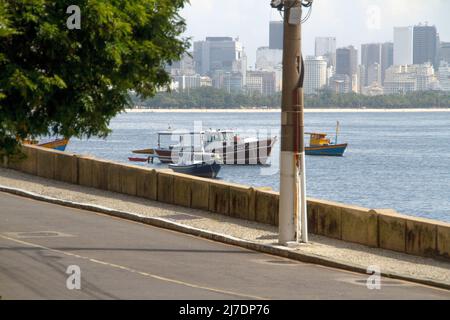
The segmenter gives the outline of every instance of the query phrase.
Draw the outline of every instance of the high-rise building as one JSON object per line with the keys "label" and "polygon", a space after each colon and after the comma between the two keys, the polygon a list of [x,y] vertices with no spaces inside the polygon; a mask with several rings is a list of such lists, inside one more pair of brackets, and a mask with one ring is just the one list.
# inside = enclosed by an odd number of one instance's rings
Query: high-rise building
{"label": "high-rise building", "polygon": [[442,42],[440,43],[439,58],[439,62],[444,61],[450,63],[450,42]]}
{"label": "high-rise building", "polygon": [[327,82],[327,61],[322,57],[307,56],[305,60],[305,67],[304,90],[304,94],[314,94],[321,89],[326,86]]}
{"label": "high-rise building", "polygon": [[336,74],[343,74],[347,75],[351,78],[353,75],[357,74],[358,60],[358,50],[352,46],[337,49],[336,54]]}
{"label": "high-rise building", "polygon": [[367,71],[367,86],[369,86],[375,84],[375,83],[381,85],[382,78],[381,75],[381,65],[377,63],[373,63],[375,64],[370,65]]}
{"label": "high-rise building", "polygon": [[270,22],[269,31],[269,48],[272,49],[277,49],[282,50],[283,48],[284,22],[282,21],[272,21]]}
{"label": "high-rise building", "polygon": [[243,72],[246,68],[246,58],[241,44],[238,39],[235,40],[230,37],[207,37],[205,41],[199,41],[194,43],[194,57],[196,69],[196,72],[202,75],[212,75],[215,71],[234,72]]}
{"label": "high-rise building", "polygon": [[228,93],[237,93],[242,92],[243,88],[243,77],[241,72],[227,72],[222,70],[218,70],[214,72],[212,79],[212,84],[215,88],[224,90]]}
{"label": "high-rise building", "polygon": [[[369,80],[369,72],[377,68],[377,74],[381,68],[382,49],[382,45],[377,43],[372,44],[361,44],[361,64],[364,68],[364,72],[362,74],[363,78],[360,79],[361,83],[363,87],[371,85],[373,81],[382,81],[377,77],[374,78],[372,74]],[[378,66],[375,68],[374,66]],[[378,82],[379,84],[382,82]]]}
{"label": "high-rise building", "polygon": [[445,61],[441,61],[440,68],[439,66],[438,73],[438,78],[440,85],[440,89],[444,91],[449,91],[450,93],[450,63],[449,63]]}
{"label": "high-rise building", "polygon": [[276,91],[281,91],[282,87],[282,68],[283,50],[277,49],[271,49],[268,47],[261,47],[257,49],[256,58],[255,71],[262,71],[275,72],[276,76]]}
{"label": "high-rise building", "polygon": [[392,42],[382,43],[381,54],[381,81],[380,85],[384,85],[385,74],[386,70],[394,64],[394,45]]}
{"label": "high-rise building", "polygon": [[282,65],[283,54],[283,50],[277,49],[271,49],[268,47],[261,47],[257,49],[256,56],[256,64],[255,66],[256,70],[260,70],[265,71],[270,69],[271,70],[277,67]]}
{"label": "high-rise building", "polygon": [[317,37],[315,40],[315,55],[316,57],[321,56],[327,59],[329,67],[330,66],[336,66],[336,38],[334,37]]}
{"label": "high-rise building", "polygon": [[276,91],[276,76],[275,72],[263,71],[248,71],[246,79],[246,87],[247,93],[252,94],[257,94],[265,96],[273,95]]}
{"label": "high-rise building", "polygon": [[394,65],[409,65],[413,64],[413,27],[394,27]]}
{"label": "high-rise building", "polygon": [[348,75],[344,74],[335,74],[330,78],[329,83],[329,87],[333,92],[341,94],[346,93],[348,93],[352,91],[352,80]]}
{"label": "high-rise building", "polygon": [[192,55],[191,51],[190,53],[185,53],[182,57],[180,61],[176,61],[169,65],[167,67],[168,72],[173,76],[184,75],[195,75],[195,64]]}
{"label": "high-rise building", "polygon": [[420,65],[395,65],[389,68],[386,72],[384,91],[387,94],[396,94],[417,91],[426,91],[435,88],[437,81],[434,73],[434,69],[432,65],[428,63]]}
{"label": "high-rise building", "polygon": [[177,90],[179,91],[183,91],[188,90],[193,88],[197,88],[201,86],[201,77],[198,75],[175,75],[174,77],[173,75],[173,79],[178,85]]}
{"label": "high-rise building", "polygon": [[421,24],[414,27],[413,32],[413,64],[420,64],[431,63],[437,70],[438,64],[436,60],[437,56],[437,30],[435,26],[430,26]]}

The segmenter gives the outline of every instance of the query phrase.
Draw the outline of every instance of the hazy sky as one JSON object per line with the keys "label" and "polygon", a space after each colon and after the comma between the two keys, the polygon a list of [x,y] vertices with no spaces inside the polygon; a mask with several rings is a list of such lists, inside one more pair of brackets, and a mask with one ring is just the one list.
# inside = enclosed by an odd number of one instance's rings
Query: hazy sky
{"label": "hazy sky", "polygon": [[[436,25],[442,41],[450,41],[450,0],[364,0],[314,0],[312,16],[304,25],[303,34],[304,55],[314,54],[314,40],[316,36],[336,36],[338,47],[353,44],[360,50],[360,43],[393,41],[393,27],[418,24],[420,22],[427,22],[431,25]],[[239,36],[249,59],[249,66],[253,66],[255,61],[256,49],[261,46],[267,46],[269,41],[269,20],[280,20],[280,14],[269,6],[270,0],[190,0],[191,4],[183,10],[182,16],[186,18],[188,27],[186,34],[196,40],[202,40],[207,36]]]}

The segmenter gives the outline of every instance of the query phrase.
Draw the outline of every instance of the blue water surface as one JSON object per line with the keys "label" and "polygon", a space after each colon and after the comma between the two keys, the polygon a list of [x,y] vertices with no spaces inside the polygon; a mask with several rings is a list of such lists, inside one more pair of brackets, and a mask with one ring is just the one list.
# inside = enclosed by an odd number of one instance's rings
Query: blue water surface
{"label": "blue water surface", "polygon": [[[416,113],[409,112],[387,113],[354,112],[350,113],[318,113],[306,113],[306,131],[316,131],[329,133],[334,138],[334,130],[337,120],[342,124],[338,142],[349,142],[349,148],[344,158],[307,157],[307,192],[310,197],[337,201],[372,208],[391,208],[405,214],[436,219],[450,222],[450,113],[442,112]],[[127,163],[132,150],[152,147],[156,145],[156,132],[170,128],[193,130],[195,121],[201,121],[203,128],[231,128],[250,135],[258,130],[262,136],[268,132],[279,136],[280,114],[255,112],[241,113],[195,113],[191,112],[169,113],[128,113],[119,115],[111,122],[112,134],[105,140],[97,138],[86,140],[72,139],[66,151],[86,154]],[[279,180],[278,163],[280,146],[278,142],[272,155],[272,167],[224,166],[220,173],[220,178],[227,181],[255,186],[269,186],[275,190],[279,190]],[[157,163],[154,167],[163,167]]]}

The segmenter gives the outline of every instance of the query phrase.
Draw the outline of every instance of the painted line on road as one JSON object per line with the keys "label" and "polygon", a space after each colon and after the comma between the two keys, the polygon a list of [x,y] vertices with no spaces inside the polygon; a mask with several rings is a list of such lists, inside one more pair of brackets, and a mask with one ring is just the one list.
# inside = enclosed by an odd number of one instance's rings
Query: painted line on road
{"label": "painted line on road", "polygon": [[[311,253],[299,252],[290,248],[286,248],[278,245],[270,245],[262,244],[207,230],[197,228],[179,223],[159,217],[150,217],[139,214],[119,210],[93,204],[82,203],[51,197],[17,188],[0,185],[0,192],[3,192],[35,200],[77,209],[106,215],[112,217],[126,220],[147,225],[196,237],[233,246],[237,246],[245,249],[279,257],[298,261],[309,264],[312,264],[342,272],[348,272],[367,275],[367,267],[346,261],[342,261],[327,257]],[[432,288],[436,290],[450,290],[450,283],[437,280],[389,271],[380,273],[383,277],[400,280]]]}
{"label": "painted line on road", "polygon": [[0,238],[28,246],[72,257],[92,262],[93,263],[106,266],[113,268],[118,269],[132,273],[162,281],[176,284],[197,289],[209,291],[217,293],[229,295],[243,298],[247,299],[258,300],[267,300],[267,298],[241,293],[209,287],[199,285],[183,281],[165,277],[150,273],[141,271],[128,267],[95,259],[89,257],[76,254],[56,249],[51,248],[41,245],[16,239],[0,234]]}

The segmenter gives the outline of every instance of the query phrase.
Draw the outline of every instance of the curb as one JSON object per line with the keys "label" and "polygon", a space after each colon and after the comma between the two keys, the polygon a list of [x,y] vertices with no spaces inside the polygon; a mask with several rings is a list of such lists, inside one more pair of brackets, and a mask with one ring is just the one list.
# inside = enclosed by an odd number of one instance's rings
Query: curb
{"label": "curb", "polygon": [[[292,249],[279,246],[262,244],[237,238],[227,235],[188,226],[162,218],[156,217],[146,217],[141,215],[123,211],[116,210],[101,206],[69,201],[46,196],[16,188],[12,188],[0,185],[0,192],[12,194],[36,200],[72,208],[100,213],[157,227],[191,235],[227,244],[241,247],[246,249],[307,263],[319,265],[368,275],[366,268],[357,264],[345,263],[339,261],[308,253],[303,253],[297,252]],[[450,290],[450,283],[444,282],[440,282],[430,279],[417,277],[413,277],[392,272],[381,272],[382,277],[394,279]]]}

